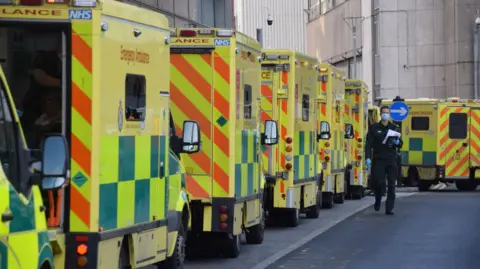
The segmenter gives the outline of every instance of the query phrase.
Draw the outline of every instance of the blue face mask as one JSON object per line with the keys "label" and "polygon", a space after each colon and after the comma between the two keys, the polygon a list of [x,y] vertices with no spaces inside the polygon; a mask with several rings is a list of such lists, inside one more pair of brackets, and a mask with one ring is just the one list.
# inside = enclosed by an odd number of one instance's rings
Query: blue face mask
{"label": "blue face mask", "polygon": [[389,120],[390,116],[389,113],[385,113],[381,114],[381,118],[384,122],[385,121]]}

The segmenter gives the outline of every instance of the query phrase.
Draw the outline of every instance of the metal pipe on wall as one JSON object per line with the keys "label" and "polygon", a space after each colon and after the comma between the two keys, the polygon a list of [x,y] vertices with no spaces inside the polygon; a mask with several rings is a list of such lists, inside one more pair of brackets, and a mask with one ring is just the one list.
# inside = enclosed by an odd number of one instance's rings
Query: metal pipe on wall
{"label": "metal pipe on wall", "polygon": [[478,43],[479,37],[478,39],[479,29],[479,25],[477,24],[475,24],[474,31],[474,60],[473,58],[474,66],[474,98],[477,99],[478,99],[478,54]]}

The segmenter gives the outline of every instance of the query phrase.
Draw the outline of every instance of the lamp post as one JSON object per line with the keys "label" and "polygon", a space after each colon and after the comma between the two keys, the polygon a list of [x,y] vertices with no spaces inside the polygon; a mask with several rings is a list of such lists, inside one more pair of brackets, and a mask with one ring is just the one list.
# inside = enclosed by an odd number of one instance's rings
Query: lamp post
{"label": "lamp post", "polygon": [[[352,30],[353,46],[353,50],[354,56],[353,54],[354,64],[353,73],[352,78],[356,78],[357,74],[357,53],[356,38],[357,20],[360,20],[360,24],[366,18],[362,17],[345,17],[344,20],[347,24]],[[347,21],[349,20],[350,22]]]}

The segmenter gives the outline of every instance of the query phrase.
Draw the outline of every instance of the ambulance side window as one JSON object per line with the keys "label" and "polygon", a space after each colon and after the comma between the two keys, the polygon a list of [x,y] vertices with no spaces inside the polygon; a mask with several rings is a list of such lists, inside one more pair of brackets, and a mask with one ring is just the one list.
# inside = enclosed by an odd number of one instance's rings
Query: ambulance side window
{"label": "ambulance side window", "polygon": [[145,76],[141,75],[131,74],[127,74],[125,80],[125,112],[127,121],[143,121],[145,117],[146,101],[146,80]]}
{"label": "ambulance side window", "polygon": [[251,113],[252,111],[252,86],[248,84],[245,84],[244,87],[244,118],[247,119],[251,119],[252,117]]}
{"label": "ambulance side window", "polygon": [[429,129],[429,117],[412,117],[411,122],[411,127],[412,131],[428,131]]}
{"label": "ambulance side window", "polygon": [[302,99],[302,121],[309,121],[309,117],[310,109],[309,105],[310,105],[309,95],[305,94],[303,94]]}
{"label": "ambulance side window", "polygon": [[451,113],[449,116],[449,137],[452,139],[463,139],[467,138],[468,117],[466,113]]}
{"label": "ambulance side window", "polygon": [[13,187],[20,191],[20,186],[21,186],[19,177],[17,174],[18,157],[16,147],[17,143],[16,141],[15,128],[15,124],[12,118],[12,115],[8,104],[6,94],[5,96],[3,85],[0,89],[0,159],[3,171],[8,179],[11,183]]}

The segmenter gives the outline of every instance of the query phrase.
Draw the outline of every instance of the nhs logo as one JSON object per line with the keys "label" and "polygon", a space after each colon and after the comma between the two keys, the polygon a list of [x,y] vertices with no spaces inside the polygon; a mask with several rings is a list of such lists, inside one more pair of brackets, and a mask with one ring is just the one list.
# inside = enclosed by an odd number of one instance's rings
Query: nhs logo
{"label": "nhs logo", "polygon": [[215,39],[214,41],[214,45],[217,46],[229,46],[230,44],[230,40],[228,39]]}
{"label": "nhs logo", "polygon": [[90,10],[69,10],[69,19],[76,20],[91,20],[92,18],[92,11]]}

